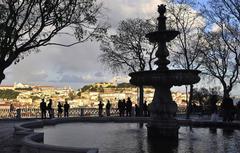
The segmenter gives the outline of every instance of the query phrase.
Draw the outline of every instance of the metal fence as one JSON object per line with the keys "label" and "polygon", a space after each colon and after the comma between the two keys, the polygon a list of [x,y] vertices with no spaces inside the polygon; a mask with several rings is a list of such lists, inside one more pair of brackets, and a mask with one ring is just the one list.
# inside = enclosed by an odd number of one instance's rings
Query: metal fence
{"label": "metal fence", "polygon": [[[41,118],[41,113],[40,109],[34,109],[25,108],[21,109],[17,109],[12,111],[9,110],[11,109],[0,109],[0,119],[11,118]],[[88,116],[98,116],[98,108],[70,108],[69,111],[69,117],[73,117]],[[112,108],[110,111],[111,116],[117,116],[119,113],[118,109],[116,108]],[[186,110],[185,108],[181,107],[179,107],[178,110],[178,114],[184,114]],[[57,117],[57,109],[54,109],[54,116]],[[103,115],[106,115],[106,111],[107,110],[103,109]],[[135,110],[133,109],[132,109],[133,111]],[[48,112],[47,115],[48,117]],[[134,115],[134,112],[133,113]]]}

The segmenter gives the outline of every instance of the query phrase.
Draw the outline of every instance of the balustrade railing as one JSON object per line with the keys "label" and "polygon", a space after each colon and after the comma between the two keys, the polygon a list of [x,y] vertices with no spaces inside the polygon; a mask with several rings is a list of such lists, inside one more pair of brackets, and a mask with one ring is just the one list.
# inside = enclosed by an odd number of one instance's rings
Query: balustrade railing
{"label": "balustrade railing", "polygon": [[[11,118],[41,118],[41,113],[40,109],[24,108],[22,109],[16,109],[12,111],[9,110],[11,109],[0,109],[0,119]],[[88,116],[98,116],[98,108],[70,108],[69,111],[69,117],[73,117]],[[119,112],[117,108],[112,108],[110,111],[111,116],[118,116]],[[178,114],[182,114],[185,113],[186,108],[179,107],[178,110]],[[54,109],[54,116],[57,117],[57,109]],[[104,108],[102,113],[105,117],[106,115],[106,111]],[[48,113],[47,111],[47,115],[48,117]],[[134,112],[134,109],[133,110]],[[63,114],[62,115],[63,117]]]}

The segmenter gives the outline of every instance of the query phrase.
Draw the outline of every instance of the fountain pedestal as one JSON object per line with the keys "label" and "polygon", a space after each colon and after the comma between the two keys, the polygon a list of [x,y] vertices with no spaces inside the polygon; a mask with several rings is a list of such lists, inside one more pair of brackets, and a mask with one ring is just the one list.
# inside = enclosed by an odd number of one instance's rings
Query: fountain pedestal
{"label": "fountain pedestal", "polygon": [[177,139],[178,137],[178,132],[179,126],[175,117],[177,110],[177,105],[172,99],[171,93],[170,90],[170,86],[166,86],[162,85],[164,86],[157,86],[155,87],[155,91],[153,101],[150,106],[151,113],[151,117],[150,121],[147,126],[148,130],[148,136],[152,138],[158,138],[156,139],[163,138],[170,138]]}
{"label": "fountain pedestal", "polygon": [[198,75],[201,71],[193,70],[169,70],[167,66],[170,62],[167,59],[169,53],[166,46],[166,42],[168,42],[175,38],[180,32],[173,30],[166,30],[166,17],[163,15],[166,11],[165,5],[158,6],[158,11],[160,15],[158,18],[158,31],[152,32],[145,36],[153,43],[158,43],[158,49],[155,54],[158,59],[154,63],[158,66],[156,70],[148,71],[141,71],[128,74],[131,78],[130,83],[137,86],[142,86],[146,85],[155,87],[155,91],[153,100],[150,106],[150,120],[147,126],[148,130],[148,137],[151,138],[161,140],[178,140],[178,132],[179,126],[175,117],[177,110],[177,105],[172,99],[170,88],[174,85],[180,86],[181,85],[190,85],[196,83],[200,81],[200,77]]}
{"label": "fountain pedestal", "polygon": [[175,118],[177,110],[177,104],[173,101],[170,89],[173,85],[178,86],[183,84],[188,85],[198,82],[201,78],[197,75],[201,72],[200,71],[194,70],[188,71],[190,70],[165,70],[161,71],[157,70],[151,71],[141,71],[128,74],[131,76],[130,83],[138,86],[142,86],[144,85],[149,86],[153,86],[155,89],[153,100],[150,106],[150,120],[147,126],[148,130],[148,137],[160,139],[164,140],[166,138],[173,138],[175,141],[178,137],[178,131],[179,127],[176,119]]}
{"label": "fountain pedestal", "polygon": [[158,119],[154,119],[150,121],[147,126],[148,132],[148,137],[155,139],[170,140],[174,140],[178,139],[178,132],[179,126],[176,119],[170,119],[162,120],[164,119],[156,120]]}

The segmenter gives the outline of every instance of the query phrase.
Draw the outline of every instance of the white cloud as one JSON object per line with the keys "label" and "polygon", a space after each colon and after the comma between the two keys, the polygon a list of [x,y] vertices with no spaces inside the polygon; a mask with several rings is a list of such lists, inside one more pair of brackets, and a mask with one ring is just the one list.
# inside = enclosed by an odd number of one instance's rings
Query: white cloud
{"label": "white cloud", "polygon": [[211,28],[211,31],[214,32],[218,32],[222,29],[216,24],[213,24]]}

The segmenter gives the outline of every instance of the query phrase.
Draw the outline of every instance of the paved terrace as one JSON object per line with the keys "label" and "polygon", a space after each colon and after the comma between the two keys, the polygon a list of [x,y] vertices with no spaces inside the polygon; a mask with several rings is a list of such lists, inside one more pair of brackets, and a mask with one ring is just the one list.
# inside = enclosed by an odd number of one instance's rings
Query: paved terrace
{"label": "paved terrace", "polygon": [[[38,120],[40,119],[1,119],[0,122],[0,153],[16,153],[20,152],[20,147],[16,142],[14,138],[14,126],[18,124],[23,123],[29,121]],[[231,123],[227,123],[223,122],[219,119],[217,122],[213,122],[208,119],[210,118],[206,116],[204,117],[192,116],[191,119],[185,120],[187,119],[183,119],[183,116],[178,116],[178,120],[180,125],[182,126],[203,127],[208,127],[227,128],[231,128],[240,129],[240,121],[235,121]],[[72,118],[66,119],[68,118],[63,118],[63,120],[75,120],[75,119],[79,120],[79,119],[83,122],[134,122],[140,122],[145,123],[150,119],[147,117],[80,117],[76,118]]]}

